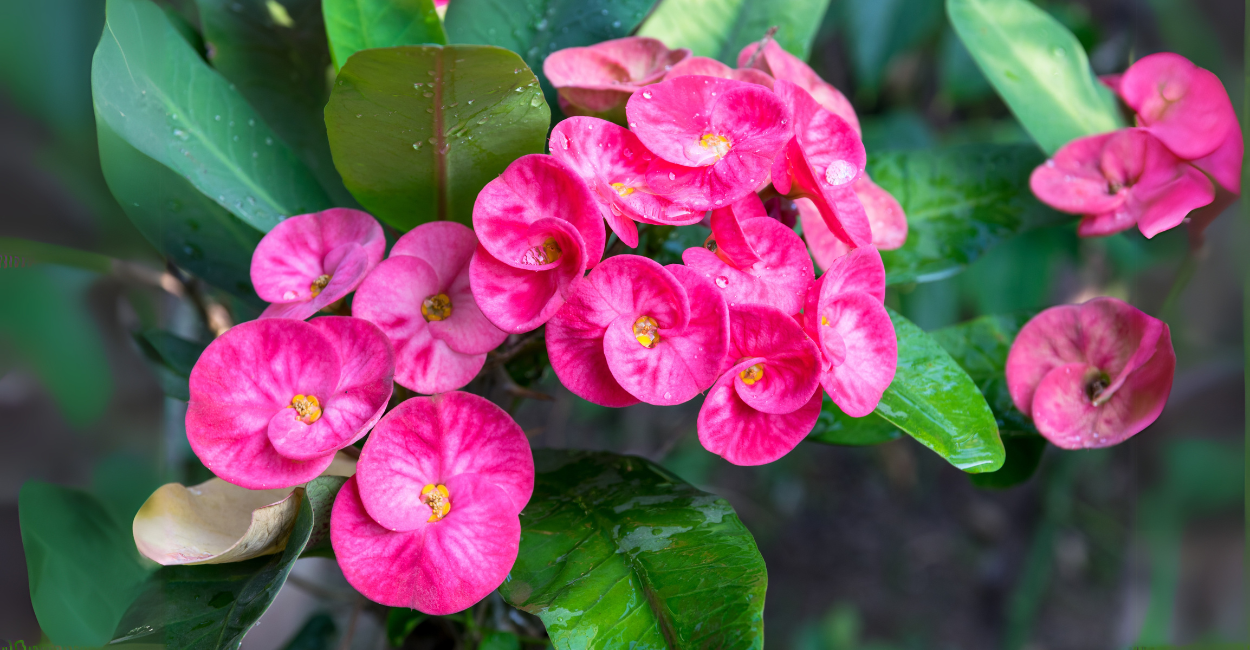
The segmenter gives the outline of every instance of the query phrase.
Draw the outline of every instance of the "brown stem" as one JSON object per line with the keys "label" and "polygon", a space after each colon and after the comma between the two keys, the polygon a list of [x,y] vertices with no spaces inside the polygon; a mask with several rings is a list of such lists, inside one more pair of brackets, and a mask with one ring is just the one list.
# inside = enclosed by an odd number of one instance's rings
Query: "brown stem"
{"label": "brown stem", "polygon": [[515,398],[524,398],[542,401],[554,401],[553,397],[547,394],[529,389],[518,385],[501,365],[496,370],[496,381],[499,387],[503,389],[507,394]]}
{"label": "brown stem", "polygon": [[751,68],[764,49],[767,43],[772,40],[778,30],[778,26],[771,26],[766,32],[763,38],[759,41],[759,45],[749,58],[743,68]]}
{"label": "brown stem", "polygon": [[488,374],[519,355],[532,349],[543,342],[544,332],[543,327],[521,336],[516,342],[506,348],[498,349],[489,353],[487,360],[479,374],[481,376]]}

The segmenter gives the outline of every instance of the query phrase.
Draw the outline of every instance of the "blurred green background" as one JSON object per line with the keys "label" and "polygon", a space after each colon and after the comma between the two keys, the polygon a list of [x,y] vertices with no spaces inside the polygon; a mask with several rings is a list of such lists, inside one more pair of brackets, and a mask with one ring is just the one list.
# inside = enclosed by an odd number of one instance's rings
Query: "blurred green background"
{"label": "blurred green background", "polygon": [[[888,303],[928,330],[983,314],[1035,310],[1096,295],[1114,295],[1169,320],[1179,361],[1173,396],[1158,422],[1123,446],[1094,452],[1046,452],[1037,476],[1005,492],[975,489],[965,476],[908,438],[865,449],[805,443],[778,463],[758,468],[736,468],[701,450],[693,431],[698,404],[608,410],[574,398],[548,372],[535,383],[555,400],[520,404],[514,412],[537,446],[613,449],[657,459],[692,483],[728,498],[755,535],[768,564],[770,581],[766,619],[769,648],[899,649],[945,648],[1030,650],[1114,648],[1138,644],[1245,641],[1243,289],[1248,238],[1238,203],[1211,227],[1193,279],[1168,313],[1160,314],[1187,246],[1181,229],[1147,241],[1134,231],[1106,239],[1078,240],[1074,224],[1032,231],[1000,246],[961,273],[939,281],[890,289]],[[114,202],[99,169],[89,83],[90,60],[103,24],[104,0],[5,1],[0,10],[0,253],[12,237],[57,244],[112,258],[86,257],[73,266],[0,268],[0,465],[0,641],[38,642],[41,634],[31,606],[16,505],[23,482],[34,479],[82,488],[98,496],[122,531],[147,494],[163,481],[200,481],[181,427],[184,404],[164,395],[133,334],[157,326],[194,341],[209,337],[194,303],[161,287],[163,263]],[[985,142],[1028,142],[946,23],[941,0],[833,0],[823,19],[810,64],[851,98],[860,114],[870,157],[874,152]],[[1220,75],[1240,113],[1243,94],[1245,5],[1231,0],[1093,0],[1039,3],[1078,35],[1097,73],[1121,72],[1131,60],[1161,50],[1176,51]],[[268,650],[301,639],[326,648],[348,614],[332,563],[302,559],[295,578],[243,647]],[[383,647],[381,623],[361,623],[352,647]],[[172,2],[168,6],[194,23],[193,2]],[[339,590],[309,586],[328,580]]]}

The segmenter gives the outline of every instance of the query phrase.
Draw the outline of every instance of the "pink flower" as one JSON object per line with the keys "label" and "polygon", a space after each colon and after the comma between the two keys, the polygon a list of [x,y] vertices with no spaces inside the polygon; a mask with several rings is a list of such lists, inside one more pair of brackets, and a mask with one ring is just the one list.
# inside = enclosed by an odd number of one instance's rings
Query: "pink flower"
{"label": "pink flower", "polygon": [[682,76],[697,75],[717,77],[752,83],[764,86],[771,90],[773,86],[773,78],[761,70],[752,68],[734,69],[712,58],[697,56],[691,56],[672,66],[664,78],[666,80]]}
{"label": "pink flower", "polygon": [[614,124],[594,117],[572,117],[558,123],[551,133],[551,154],[580,176],[592,190],[603,216],[619,238],[632,248],[638,245],[638,234],[635,221],[666,225],[689,225],[700,221],[704,215],[675,205],[670,200],[654,194],[646,183],[646,171],[654,157],[631,131]]}
{"label": "pink flower", "polygon": [[1120,78],[1118,91],[1128,105],[1137,113],[1139,124],[1157,138],[1178,157],[1184,160],[1194,160],[1210,155],[1224,143],[1229,132],[1237,123],[1237,118],[1229,97],[1218,77],[1212,73],[1196,66],[1186,58],[1173,53],[1158,53],[1144,57],[1133,64]]}
{"label": "pink flower", "polygon": [[643,402],[664,405],[681,404],[712,385],[720,372],[728,344],[727,305],[714,286],[680,264],[663,267],[646,257],[623,255],[608,258],[574,289],[565,306],[547,323],[546,338],[551,364],[561,382],[575,394],[599,405],[617,407]]}
{"label": "pink flower", "polygon": [[758,42],[752,43],[743,48],[738,57],[739,68],[751,68],[760,70],[777,80],[782,80],[795,84],[807,92],[822,107],[846,121],[858,135],[860,126],[854,109],[849,101],[842,93],[819,77],[805,62],[784,50],[776,41],[768,39],[761,54],[756,56],[759,46]]}
{"label": "pink flower", "polygon": [[1160,414],[1170,393],[1176,363],[1168,325],[1115,298],[1096,298],[1082,304],[1052,307],[1037,315],[1022,328],[1012,346],[1006,364],[1006,379],[1015,405],[1024,413],[1031,415],[1040,433],[1055,445],[1067,449],[1106,447],[1122,442],[1151,424]]}
{"label": "pink flower", "polygon": [[[682,255],[685,265],[711,282],[730,305],[755,304],[769,305],[787,314],[796,314],[802,309],[806,291],[814,276],[811,260],[800,237],[778,221],[770,218],[751,218],[739,222],[743,240],[732,244],[734,259],[742,258],[744,262],[740,264],[732,262],[705,247],[688,248]],[[748,250],[758,258],[758,262],[748,263],[750,258],[739,248]],[[738,210],[743,203],[734,203],[733,210]],[[714,246],[720,248],[720,240],[714,240]],[[721,233],[727,232],[729,228],[719,228]],[[751,204],[749,196],[745,204]]]}
{"label": "pink flower", "polygon": [[[869,221],[873,245],[879,250],[891,250],[899,248],[905,243],[908,231],[908,224],[900,206],[889,193],[875,185],[865,174],[853,186],[864,208]],[[837,259],[852,249],[835,236],[829,229],[815,204],[809,199],[800,198],[793,200],[798,209],[804,238],[818,267],[825,270]]]}
{"label": "pink flower", "polygon": [[306,319],[354,290],[384,256],[386,244],[382,228],[373,217],[361,211],[342,208],[336,208],[317,213],[294,216],[282,221],[263,237],[253,254],[251,269],[252,282],[260,298],[272,304],[262,313],[261,318],[285,318]]}
{"label": "pink flower", "polygon": [[710,219],[711,235],[704,247],[735,268],[749,268],[761,260],[742,227],[742,222],[751,219],[769,216],[760,198],[756,194],[752,193],[730,205],[712,211]]}
{"label": "pink flower", "polygon": [[474,378],[484,365],[487,353],[502,343],[508,335],[488,321],[478,307],[470,289],[469,263],[477,246],[477,239],[468,227],[454,222],[436,221],[419,226],[399,238],[386,259],[372,272],[358,290],[353,303],[353,315],[373,322],[385,332],[395,349],[395,381],[416,392],[426,394],[440,393],[461,388]]}
{"label": "pink flower", "polygon": [[483,398],[459,391],[406,400],[383,418],[362,450],[356,473],[341,489],[331,513],[331,543],[347,581],[367,598],[387,606],[413,608],[434,616],[454,613],[470,607],[503,583],[516,560],[520,538],[519,514],[532,496],[535,464],[524,432],[503,410]]}
{"label": "pink flower", "polygon": [[268,489],[295,486],[312,480],[330,465],[336,452],[361,438],[381,417],[391,395],[394,355],[384,332],[368,321],[347,317],[321,317],[310,322],[276,318],[246,322],[232,328],[208,345],[191,372],[186,428],[190,446],[203,463],[220,478],[248,489]]}
{"label": "pink flower", "polygon": [[795,320],[774,308],[763,305],[744,305],[730,309],[730,341],[728,356],[733,364],[712,387],[699,412],[697,426],[700,441],[706,449],[737,465],[758,465],[774,461],[788,453],[811,431],[820,415],[822,396],[819,386],[820,365],[816,345],[808,338]]}
{"label": "pink flower", "polygon": [[792,83],[778,79],[775,85],[776,92],[794,112],[794,136],[773,163],[772,178],[774,187],[779,193],[796,198],[808,198],[816,205],[829,230],[851,247],[863,246],[872,243],[872,233],[865,210],[855,190],[855,182],[861,178],[866,162],[866,154],[858,135],[846,121],[819,106],[808,93]]}
{"label": "pink flower", "polygon": [[821,384],[832,399],[848,416],[861,417],[871,413],[894,378],[898,360],[897,341],[893,325],[883,303],[885,291],[885,270],[879,253],[874,247],[860,247],[833,261],[828,271],[809,288],[802,320],[805,331],[818,343],[822,357]]}
{"label": "pink flower", "polygon": [[756,84],[706,76],[681,76],[651,86],[631,98],[626,108],[630,126],[642,143],[656,155],[647,174],[648,184],[658,193],[694,210],[706,210],[732,203],[766,183],[772,160],[790,136],[789,112],[776,95]]}
{"label": "pink flower", "polygon": [[602,42],[586,47],[572,47],[553,52],[543,61],[543,72],[558,92],[560,107],[567,116],[581,115],[601,117],[623,123],[625,103],[635,91],[647,85],[660,81],[671,67],[691,55],[688,49],[669,50],[661,41],[652,38],[633,36]]}
{"label": "pink flower", "polygon": [[1059,210],[1084,215],[1078,231],[1081,236],[1109,235],[1136,225],[1147,238],[1179,225],[1191,210],[1211,203],[1214,197],[1214,186],[1206,176],[1174,155],[1157,139],[1143,128],[1128,128],[1110,133],[1080,138],[1065,145],[1053,157],[1034,171],[1030,180],[1031,189],[1043,202]]}
{"label": "pink flower", "polygon": [[514,333],[529,331],[543,324],[558,310],[573,287],[602,256],[606,237],[604,223],[595,197],[578,175],[552,156],[532,154],[516,159],[500,176],[486,185],[476,199],[473,214],[473,225],[480,244],[470,264],[471,287],[475,299],[483,314],[500,329]]}

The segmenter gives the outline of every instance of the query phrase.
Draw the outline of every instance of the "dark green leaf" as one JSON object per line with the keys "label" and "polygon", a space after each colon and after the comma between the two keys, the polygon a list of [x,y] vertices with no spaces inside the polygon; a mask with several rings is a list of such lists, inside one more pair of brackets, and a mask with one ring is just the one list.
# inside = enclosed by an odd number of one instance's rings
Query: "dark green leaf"
{"label": "dark green leaf", "polygon": [[863,417],[855,418],[847,415],[825,394],[822,404],[822,411],[815,427],[806,440],[828,444],[855,446],[873,445],[897,439],[903,434],[898,428],[875,412]]}
{"label": "dark green leaf", "polygon": [[940,279],[954,274],[999,242],[1028,229],[1072,219],[1043,205],[1032,194],[1027,183],[1032,170],[1045,159],[1034,147],[1025,145],[983,145],[935,151],[887,152],[873,155],[867,168],[873,180],[897,198],[908,218],[909,234],[903,248],[881,252],[887,271],[887,283],[922,282]]}
{"label": "dark green leaf", "polygon": [[292,531],[283,552],[241,562],[205,565],[163,567],[148,580],[144,591],[126,612],[116,630],[114,643],[157,643],[183,650],[217,650],[238,648],[244,636],[273,602],[295,562],[306,549],[323,542],[328,528],[330,511],[334,498],[345,479],[341,477],[321,477],[308,484]]}
{"label": "dark green leaf", "polygon": [[1043,150],[1052,154],[1069,141],[1084,136],[1112,131],[1125,125],[1113,94],[1094,77],[1084,50],[1072,32],[1043,10],[1027,0],[947,0],[947,11],[952,25],[973,58],[1021,123]]}
{"label": "dark green leaf", "polygon": [[891,309],[890,314],[898,340],[898,366],[894,380],[883,396],[875,412],[944,458],[954,466],[971,473],[993,472],[1002,466],[1005,454],[993,413],[969,376],[932,337]]}
{"label": "dark green leaf", "polygon": [[994,415],[999,429],[1036,433],[1032,420],[1016,409],[1006,384],[1005,371],[1006,360],[1012,343],[1019,330],[1030,318],[1025,314],[989,315],[935,331],[930,334],[970,376],[984,396]]}
{"label": "dark green leaf", "polygon": [[189,401],[189,390],[188,381],[191,370],[206,346],[202,344],[184,339],[164,330],[151,329],[136,335],[135,339],[146,356],[156,369],[158,380],[167,396],[184,401]]}
{"label": "dark green leaf", "polygon": [[1025,482],[1036,472],[1047,445],[1047,440],[1038,434],[1013,431],[1002,431],[1001,435],[1006,454],[1006,458],[1002,467],[994,472],[968,475],[970,479],[976,487],[992,489],[1003,489],[1015,486]]}
{"label": "dark green leaf", "polygon": [[333,642],[335,638],[336,628],[333,620],[328,614],[320,613],[311,617],[287,644],[283,650],[328,650],[333,647]]}
{"label": "dark green leaf", "polygon": [[874,0],[870,2],[842,2],[841,6],[844,24],[842,30],[846,39],[858,86],[874,92],[883,79],[888,64],[894,56],[913,48],[934,35],[942,24],[942,0]]}
{"label": "dark green leaf", "polygon": [[97,647],[108,643],[115,627],[150,571],[141,561],[130,533],[129,522],[118,522],[96,498],[84,492],[36,481],[23,484],[19,497],[19,516],[23,548],[29,577],[31,601],[43,633],[56,645]]}
{"label": "dark green leaf", "polygon": [[492,630],[485,633],[477,650],[521,650],[520,640],[514,633]]}
{"label": "dark green leaf", "polygon": [[951,28],[947,27],[943,33],[939,48],[938,59],[938,67],[939,85],[944,95],[957,105],[979,101],[993,94],[993,88],[983,74],[961,41]]}
{"label": "dark green leaf", "polygon": [[499,592],[509,604],[541,617],[556,647],[600,648],[639,647],[670,648],[762,648],[766,568],[753,539],[726,501],[696,489],[665,470],[643,459],[605,453],[541,450],[534,453],[537,472],[534,494],[522,516],[522,539],[518,560]]}
{"label": "dark green leaf", "polygon": [[397,607],[391,607],[388,612],[386,620],[386,633],[389,644],[393,647],[398,648],[403,646],[406,639],[428,616],[423,613],[412,609]]}
{"label": "dark green leaf", "polygon": [[110,190],[131,220],[147,239],[171,261],[197,276],[256,305],[263,306],[250,283],[251,254],[264,234],[231,214],[169,168],[147,156],[118,136],[103,119],[97,121],[101,165]]}
{"label": "dark green leaf", "polygon": [[639,34],[659,39],[672,48],[687,47],[694,55],[715,58],[736,68],[738,54],[748,44],[761,40],[770,26],[779,28],[774,37],[784,49],[804,60],[808,58],[811,46],[830,0],[662,0],[639,30]]}
{"label": "dark green leaf", "polygon": [[21,268],[43,263],[54,264],[82,269],[101,274],[111,273],[113,269],[113,260],[107,256],[71,248],[23,239],[0,237],[0,264],[4,268]]}
{"label": "dark green leaf", "polygon": [[469,225],[478,191],[521,155],[542,152],[551,115],[534,76],[516,54],[499,48],[483,46],[408,46],[359,51],[344,65],[335,84],[325,115],[335,162],[350,191],[369,212],[403,231],[432,220],[455,220]]}
{"label": "dark green leaf", "polygon": [[407,45],[433,44],[442,45],[448,43],[442,23],[431,0],[323,0],[323,9],[329,42],[336,69],[341,68],[351,55],[360,50]]}
{"label": "dark green leaf", "polygon": [[323,113],[330,89],[327,74],[330,58],[320,1],[312,0],[197,0],[207,46],[208,60],[242,95],[307,166],[337,205],[355,205],[333,165],[326,134]]}
{"label": "dark green leaf", "polygon": [[149,0],[107,0],[107,23],[92,65],[92,86],[98,121],[142,153],[187,179],[201,192],[257,229],[266,232],[284,217],[328,208],[331,204],[312,175],[230,83],[209,67],[173,27],[160,9]]}

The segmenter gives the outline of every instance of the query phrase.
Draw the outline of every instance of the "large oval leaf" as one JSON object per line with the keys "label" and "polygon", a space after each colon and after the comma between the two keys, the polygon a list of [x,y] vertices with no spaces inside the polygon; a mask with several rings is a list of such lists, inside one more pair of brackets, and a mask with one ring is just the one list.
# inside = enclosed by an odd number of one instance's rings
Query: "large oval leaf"
{"label": "large oval leaf", "polygon": [[725,500],[698,490],[645,459],[602,453],[541,450],[535,453],[536,477],[534,496],[521,516],[522,536],[519,558],[500,592],[510,604],[541,617],[556,648],[758,648],[763,646],[763,606],[767,579],[765,565],[752,537]]}
{"label": "large oval leaf", "polygon": [[535,78],[516,54],[493,46],[408,46],[359,51],[348,60],[338,75],[325,115],[334,162],[357,200],[374,215],[403,230],[434,220],[455,220],[469,225],[477,193],[520,155],[543,152],[551,115]]}
{"label": "large oval leaf", "polygon": [[993,413],[970,377],[933,338],[901,315],[889,310],[898,340],[898,366],[894,380],[883,396],[875,412],[944,458],[954,466],[971,473],[993,472],[1003,465],[1005,454]]}
{"label": "large oval leaf", "polygon": [[1084,50],[1074,35],[1057,20],[1028,0],[947,0],[947,12],[955,30],[978,65],[1020,122],[1042,149],[1051,155],[1069,141],[1084,136],[1111,131],[1124,126],[1113,94],[1094,77]]}
{"label": "large oval leaf", "polygon": [[822,404],[822,410],[816,425],[807,437],[809,441],[835,445],[856,446],[874,445],[897,439],[903,435],[896,426],[875,412],[859,418],[847,416],[825,393]]}
{"label": "large oval leaf", "polygon": [[1033,169],[1044,161],[1044,156],[1030,145],[981,145],[934,151],[909,151],[872,154],[867,171],[876,182],[898,199],[907,216],[909,231],[906,243],[900,249],[882,252],[889,284],[933,281],[953,275],[1001,241],[1032,228],[1072,220],[1071,216],[1057,212],[1040,203],[1029,190],[1028,179]]}
{"label": "large oval leaf", "polygon": [[201,192],[260,231],[267,231],[286,216],[318,211],[331,205],[312,175],[227,80],[209,67],[150,0],[107,0],[107,22],[92,64],[92,90],[98,117],[122,139],[147,156],[185,177]]}
{"label": "large oval leaf", "polygon": [[323,0],[322,4],[327,34],[336,70],[359,50],[407,45],[433,44],[444,45],[447,41],[442,23],[431,0]]}
{"label": "large oval leaf", "polygon": [[1038,432],[1030,419],[1016,408],[1006,385],[1005,366],[1008,353],[1016,335],[1029,318],[1028,314],[1009,314],[1005,315],[989,315],[935,331],[930,334],[969,375],[986,399],[995,417],[999,429],[1034,433]]}
{"label": "large oval leaf", "polygon": [[749,43],[760,40],[771,27],[779,28],[774,37],[783,48],[805,61],[830,0],[663,0],[639,30],[639,34],[660,39],[672,48],[687,47],[696,55],[714,58],[736,67],[738,54]]}

